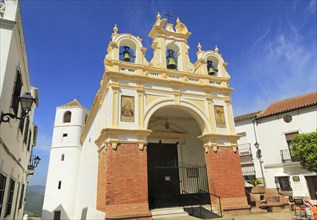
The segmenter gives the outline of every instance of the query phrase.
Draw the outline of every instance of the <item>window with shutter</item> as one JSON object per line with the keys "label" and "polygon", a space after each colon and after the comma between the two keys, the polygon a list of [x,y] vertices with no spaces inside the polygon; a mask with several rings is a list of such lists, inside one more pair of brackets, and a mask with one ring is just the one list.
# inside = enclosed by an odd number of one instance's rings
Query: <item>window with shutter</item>
{"label": "window with shutter", "polygon": [[6,212],[5,216],[6,216],[10,215],[12,206],[14,191],[15,186],[15,182],[12,178],[10,181],[9,192],[7,202],[6,208]]}
{"label": "window with shutter", "polygon": [[29,151],[31,147],[32,143],[31,139],[32,141],[32,132],[30,129],[29,136],[27,147],[27,151]]}
{"label": "window with shutter", "polygon": [[19,125],[19,129],[21,132],[22,134],[23,132],[23,131],[25,120],[25,113],[23,110],[21,115],[22,119],[20,121]]}
{"label": "window with shutter", "polygon": [[29,125],[30,121],[28,116],[27,119],[25,126],[25,129],[23,141],[26,145],[27,143],[28,136],[29,130]]}
{"label": "window with shutter", "polygon": [[25,186],[26,185],[22,184],[22,188],[20,194],[19,209],[23,208],[22,207],[22,205],[24,197],[24,190]]}
{"label": "window with shutter", "polygon": [[16,77],[15,86],[13,92],[11,104],[11,108],[12,108],[15,115],[19,114],[18,113],[19,105],[19,98],[21,94],[22,84],[22,80],[21,75],[19,70],[17,70],[16,73]]}
{"label": "window with shutter", "polygon": [[3,205],[4,196],[5,192],[6,180],[6,176],[5,176],[1,174],[0,175],[0,215],[1,217],[1,213]]}

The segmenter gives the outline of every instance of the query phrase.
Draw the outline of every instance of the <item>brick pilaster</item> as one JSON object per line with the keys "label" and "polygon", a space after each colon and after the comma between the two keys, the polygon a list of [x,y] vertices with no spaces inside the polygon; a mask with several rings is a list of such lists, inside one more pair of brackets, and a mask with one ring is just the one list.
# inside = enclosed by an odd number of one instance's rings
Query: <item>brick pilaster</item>
{"label": "brick pilaster", "polygon": [[148,199],[148,187],[147,164],[147,154],[146,147],[142,150],[139,149],[137,144],[121,144],[114,150],[109,143],[106,147],[106,153],[103,159],[101,155],[99,159],[105,162],[99,161],[99,169],[103,169],[105,171],[99,170],[98,173],[98,194],[97,199],[98,209],[106,212],[106,219],[151,219],[151,213],[149,212]]}
{"label": "brick pilaster", "polygon": [[[249,207],[245,194],[241,168],[239,154],[234,152],[232,148],[226,147],[219,147],[215,153],[211,148],[207,153],[206,151],[205,157],[208,175],[209,191],[221,197],[221,201],[223,210],[229,212],[234,212],[249,213]],[[217,203],[215,196],[210,198]]]}

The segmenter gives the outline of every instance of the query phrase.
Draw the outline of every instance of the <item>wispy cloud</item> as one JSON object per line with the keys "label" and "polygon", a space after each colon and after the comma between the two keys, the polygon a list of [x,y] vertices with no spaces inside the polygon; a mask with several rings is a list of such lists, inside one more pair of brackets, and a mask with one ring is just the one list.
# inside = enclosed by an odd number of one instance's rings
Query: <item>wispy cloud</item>
{"label": "wispy cloud", "polygon": [[[246,78],[245,85],[253,83],[253,88],[245,91],[244,98],[244,102],[235,103],[235,112],[238,114],[260,110],[266,108],[270,102],[302,94],[316,90],[317,73],[316,72],[316,33],[306,29],[305,32],[302,32],[303,27],[295,24],[289,20],[285,21],[290,25],[277,25],[283,22],[277,21],[267,26],[250,47],[246,51],[241,58],[241,63],[246,64],[241,66]],[[310,1],[310,10],[316,10],[312,4]],[[313,33],[309,36],[308,32]]]}
{"label": "wispy cloud", "polygon": [[305,10],[305,13],[307,13],[311,15],[312,14],[316,14],[317,8],[317,4],[316,0],[310,0],[308,5]]}

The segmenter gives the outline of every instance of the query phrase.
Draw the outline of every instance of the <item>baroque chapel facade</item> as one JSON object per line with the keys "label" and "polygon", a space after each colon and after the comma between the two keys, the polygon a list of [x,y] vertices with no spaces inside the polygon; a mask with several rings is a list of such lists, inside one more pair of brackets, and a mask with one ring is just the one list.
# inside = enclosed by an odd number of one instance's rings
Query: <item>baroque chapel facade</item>
{"label": "baroque chapel facade", "polygon": [[227,64],[223,59],[218,49],[205,51],[198,44],[197,61],[192,64],[189,58],[187,40],[191,34],[185,25],[178,18],[174,27],[159,15],[148,36],[153,39],[153,58],[148,62],[145,57],[146,48],[142,47],[142,39],[130,34],[119,34],[115,25],[104,61],[105,71],[89,114],[87,110],[76,100],[57,108],[46,190],[42,217],[58,219],[98,219],[152,219],[153,210],[159,208],[190,205],[192,196],[199,197],[202,203],[211,204],[220,212],[250,212],[245,195],[237,143],[239,136],[235,134],[230,94],[234,90],[229,87],[230,77],[226,69]]}

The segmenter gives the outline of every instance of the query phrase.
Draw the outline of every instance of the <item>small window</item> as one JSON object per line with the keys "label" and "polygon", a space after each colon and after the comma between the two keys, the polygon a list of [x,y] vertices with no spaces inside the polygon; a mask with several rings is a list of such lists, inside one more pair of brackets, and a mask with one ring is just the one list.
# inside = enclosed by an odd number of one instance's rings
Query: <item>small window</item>
{"label": "small window", "polygon": [[6,182],[6,176],[5,176],[1,174],[0,175],[0,215],[1,217],[1,212],[2,210],[4,197]]}
{"label": "small window", "polygon": [[65,157],[65,155],[63,154],[61,154],[61,161],[64,161]]}
{"label": "small window", "polygon": [[70,123],[71,121],[71,112],[70,111],[66,111],[64,114],[63,122],[66,123]]}
{"label": "small window", "polygon": [[63,182],[59,181],[58,184],[58,189],[61,189],[61,183]]}
{"label": "small window", "polygon": [[289,176],[285,176],[287,177],[278,177],[278,180],[279,186],[282,192],[283,191],[290,191],[292,190],[290,184],[290,180]]}
{"label": "small window", "polygon": [[32,131],[30,130],[28,142],[27,147],[27,151],[29,151],[31,147],[32,143]]}
{"label": "small window", "polygon": [[10,215],[12,206],[14,191],[15,186],[15,182],[12,178],[10,181],[9,191],[7,200],[6,211],[5,216],[6,216]]}
{"label": "small window", "polygon": [[22,84],[22,78],[19,70],[16,70],[16,78],[15,85],[12,96],[11,107],[12,108],[15,115],[18,115],[19,103],[19,98],[21,94]]}
{"label": "small window", "polygon": [[30,121],[29,117],[27,117],[25,127],[24,136],[23,141],[26,145],[27,143],[28,138],[29,128]]}
{"label": "small window", "polygon": [[67,137],[69,135],[67,133],[63,133],[63,137]]}
{"label": "small window", "polygon": [[25,117],[26,113],[23,111],[22,110],[21,119],[19,123],[19,129],[21,132],[22,134],[23,132],[23,130],[25,122]]}
{"label": "small window", "polygon": [[243,137],[246,137],[246,132],[240,132],[242,133],[237,133],[237,135],[239,135]]}
{"label": "small window", "polygon": [[198,178],[199,176],[199,172],[198,168],[192,167],[194,168],[186,168],[187,176],[189,178]]}
{"label": "small window", "polygon": [[24,198],[24,190],[25,186],[26,185],[22,184],[22,188],[20,194],[19,209],[23,208],[22,207],[22,203]]}
{"label": "small window", "polygon": [[54,211],[54,220],[60,220],[61,218],[61,211]]}

